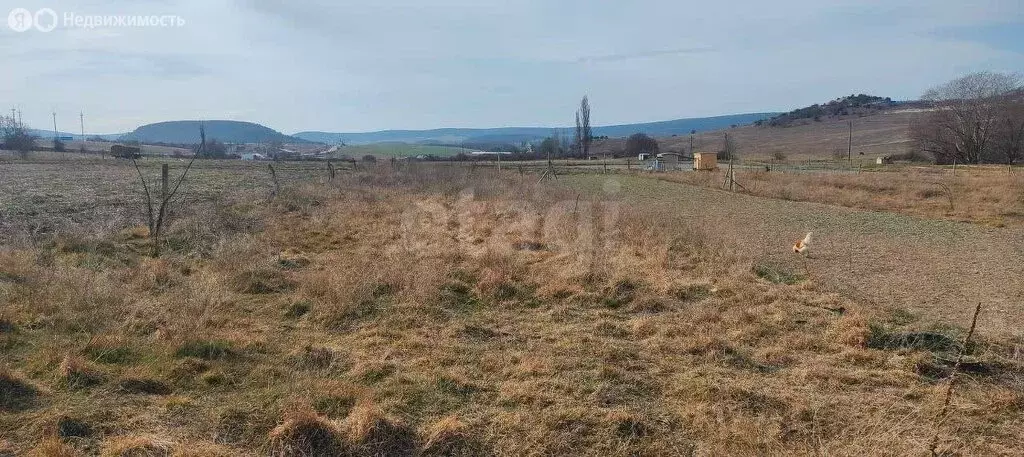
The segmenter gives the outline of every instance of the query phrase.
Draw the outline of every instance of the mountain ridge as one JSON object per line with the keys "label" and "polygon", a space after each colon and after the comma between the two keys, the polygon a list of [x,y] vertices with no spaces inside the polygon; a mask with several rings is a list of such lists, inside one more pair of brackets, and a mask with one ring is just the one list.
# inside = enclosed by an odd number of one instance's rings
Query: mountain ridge
{"label": "mountain ridge", "polygon": [[[518,144],[524,142],[536,142],[557,133],[571,139],[574,127],[515,127],[469,128],[449,127],[419,130],[413,129],[393,129],[351,133],[316,131],[304,131],[289,135],[255,122],[230,120],[170,120],[141,125],[131,132],[116,134],[86,134],[85,138],[100,138],[110,141],[134,141],[153,144],[196,144],[200,142],[199,125],[204,124],[207,139],[230,143],[259,143],[263,142],[336,144],[342,142],[355,145],[395,142],[404,143],[439,144],[481,143],[492,144]],[[621,124],[593,127],[593,135],[617,138],[640,132],[657,137],[663,137],[715,130],[767,120],[782,113],[764,112],[725,115],[628,124]],[[31,133],[42,139],[53,139],[53,132],[41,129],[30,129]],[[71,137],[76,141],[83,139],[81,134],[60,131],[57,135]]]}
{"label": "mountain ridge", "polygon": [[[291,135],[309,141],[327,143],[369,144],[383,142],[411,142],[448,143],[497,141],[508,142],[535,141],[549,136],[556,132],[568,135],[572,135],[573,127],[499,127],[495,128],[442,128],[421,130],[407,129],[394,129],[365,132],[348,132],[304,131]],[[776,112],[748,113],[696,118],[688,118],[642,123],[609,125],[593,127],[593,134],[597,136],[624,137],[639,132],[654,136],[666,136],[688,134],[691,130],[703,131],[714,130],[729,127],[733,125],[745,125],[780,114]]]}

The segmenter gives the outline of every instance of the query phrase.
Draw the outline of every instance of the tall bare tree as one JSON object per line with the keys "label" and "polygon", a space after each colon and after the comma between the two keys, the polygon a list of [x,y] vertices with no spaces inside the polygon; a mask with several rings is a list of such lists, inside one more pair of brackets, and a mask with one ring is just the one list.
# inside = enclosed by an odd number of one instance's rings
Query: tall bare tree
{"label": "tall bare tree", "polygon": [[580,111],[578,110],[575,115],[575,133],[574,142],[572,146],[574,154],[578,156],[582,154],[583,146],[583,127],[581,121]]}
{"label": "tall bare tree", "polygon": [[581,102],[579,111],[577,112],[578,120],[578,130],[580,134],[579,142],[583,158],[588,158],[590,148],[593,138],[592,130],[590,120],[590,104],[587,96],[584,96]]}
{"label": "tall bare tree", "polygon": [[979,72],[962,77],[927,91],[922,98],[935,102],[937,109],[923,121],[912,125],[911,135],[919,150],[932,154],[938,163],[978,163],[995,160],[992,142],[1000,116],[1004,98],[1021,87],[1021,79],[1015,75],[987,72]]}

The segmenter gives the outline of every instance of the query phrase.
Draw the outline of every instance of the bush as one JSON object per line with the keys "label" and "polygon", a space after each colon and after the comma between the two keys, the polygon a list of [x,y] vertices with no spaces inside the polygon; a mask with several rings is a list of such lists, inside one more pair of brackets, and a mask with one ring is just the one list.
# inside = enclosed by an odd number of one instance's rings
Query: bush
{"label": "bush", "polygon": [[36,137],[30,134],[27,128],[12,117],[0,117],[0,137],[2,137],[2,149],[12,150],[18,152],[20,156],[24,157],[35,148],[35,143]]}

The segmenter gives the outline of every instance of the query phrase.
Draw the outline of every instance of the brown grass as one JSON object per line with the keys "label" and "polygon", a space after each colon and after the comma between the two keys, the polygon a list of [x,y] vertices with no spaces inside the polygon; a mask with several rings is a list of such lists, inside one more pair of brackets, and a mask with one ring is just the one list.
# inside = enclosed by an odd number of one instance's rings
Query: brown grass
{"label": "brown grass", "polygon": [[346,455],[351,452],[338,425],[317,415],[309,409],[289,412],[284,421],[269,433],[271,451],[272,455],[287,456],[328,455]]}
{"label": "brown grass", "polygon": [[105,441],[101,454],[102,457],[152,457],[167,456],[171,455],[173,444],[165,440],[161,439],[143,436],[120,436],[111,438]]}
{"label": "brown grass", "polygon": [[[341,176],[329,185],[285,180],[281,194],[271,202],[226,198],[176,212],[167,240],[186,240],[159,259],[149,259],[122,230],[138,225],[130,218],[114,226],[103,216],[64,223],[58,235],[41,235],[20,222],[6,225],[0,272],[20,279],[0,282],[5,317],[14,328],[0,362],[14,369],[0,373],[0,382],[32,393],[33,401],[0,415],[0,429],[19,453],[47,444],[54,418],[66,415],[99,432],[64,443],[77,449],[101,449],[104,455],[414,455],[616,455],[915,454],[923,451],[939,404],[936,383],[920,367],[934,355],[921,348],[875,349],[866,344],[873,332],[916,330],[879,309],[818,288],[812,278],[779,285],[756,277],[753,258],[738,254],[711,229],[679,223],[675,216],[585,195],[576,207],[575,194],[552,183],[444,168],[383,169]],[[1012,453],[1020,434],[1020,362],[980,344],[976,355],[991,369],[958,385],[956,412],[942,428],[940,449],[967,454]],[[76,388],[54,377],[55,366],[63,378],[93,370],[103,372],[92,389]]]}
{"label": "brown grass", "polygon": [[[743,170],[736,172],[736,180],[744,187],[739,191],[758,196],[788,200],[813,202],[879,211],[897,212],[926,218],[945,219],[977,223],[999,227],[1009,225],[1019,226],[1024,224],[1024,172],[1018,169],[1008,173],[1006,167],[960,167],[954,177],[951,170],[931,167],[905,167],[895,171],[876,171],[857,174],[779,173]],[[722,189],[725,179],[725,169],[716,172],[680,173],[660,176],[661,179]]]}

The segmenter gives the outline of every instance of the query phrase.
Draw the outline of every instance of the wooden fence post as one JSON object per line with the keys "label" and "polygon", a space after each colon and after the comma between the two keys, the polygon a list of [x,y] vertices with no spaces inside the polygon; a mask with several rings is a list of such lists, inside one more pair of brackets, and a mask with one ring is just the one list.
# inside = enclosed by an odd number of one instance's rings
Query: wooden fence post
{"label": "wooden fence post", "polygon": [[271,174],[273,180],[274,186],[274,190],[271,195],[271,198],[275,197],[279,192],[280,186],[277,177],[276,172],[272,164],[268,164],[269,170]]}
{"label": "wooden fence post", "polygon": [[169,191],[169,168],[168,164],[162,164],[161,171],[161,188],[160,201],[163,202],[167,200],[167,196]]}

